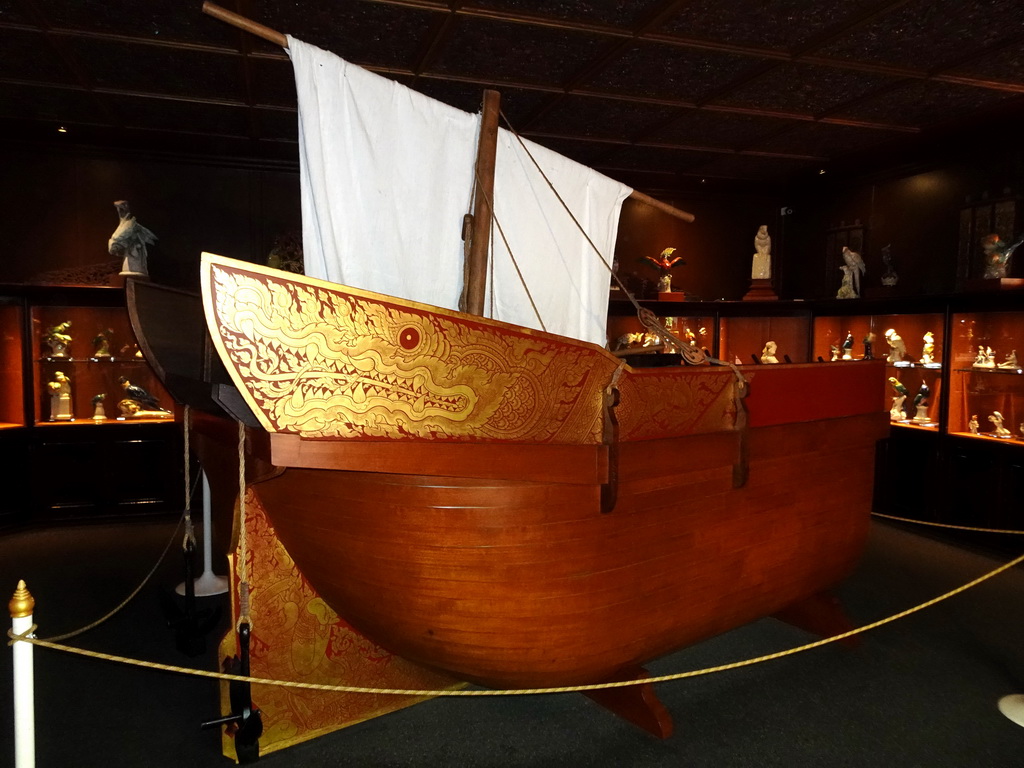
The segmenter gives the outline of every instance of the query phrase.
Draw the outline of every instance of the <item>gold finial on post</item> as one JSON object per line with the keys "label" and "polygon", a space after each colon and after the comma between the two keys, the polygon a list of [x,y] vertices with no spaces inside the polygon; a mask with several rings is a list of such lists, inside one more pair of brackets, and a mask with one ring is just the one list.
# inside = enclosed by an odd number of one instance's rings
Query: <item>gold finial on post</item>
{"label": "gold finial on post", "polygon": [[17,587],[8,605],[11,619],[22,618],[32,615],[35,605],[35,601],[28,589],[24,580],[19,580]]}

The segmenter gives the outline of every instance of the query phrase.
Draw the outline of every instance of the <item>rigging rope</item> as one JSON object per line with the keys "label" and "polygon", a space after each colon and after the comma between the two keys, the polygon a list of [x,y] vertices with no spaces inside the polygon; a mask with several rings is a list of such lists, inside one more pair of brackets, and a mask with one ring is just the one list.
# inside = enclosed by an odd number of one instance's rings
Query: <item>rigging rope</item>
{"label": "rigging rope", "polygon": [[190,544],[194,549],[196,543],[195,533],[191,513],[191,502],[193,491],[191,480],[190,447],[191,412],[189,404],[185,404],[183,413],[184,483],[184,512],[185,530],[182,545],[182,550],[187,550]]}
{"label": "rigging rope", "polygon": [[246,623],[252,628],[252,623],[250,615],[250,586],[248,576],[248,560],[246,514],[245,452],[245,425],[239,420],[238,425],[238,481],[239,485],[238,508],[238,524],[239,528],[238,543],[239,554],[236,570],[239,580],[239,619],[237,623],[237,628]]}
{"label": "rigging rope", "polygon": [[530,150],[521,136],[515,129],[502,110],[500,115],[510,131],[563,208],[568,214],[577,228],[634,307],[641,323],[648,331],[660,337],[665,345],[673,348],[682,355],[685,362],[691,365],[703,365],[708,359],[703,350],[695,345],[685,342],[665,327],[653,312],[641,306],[633,294],[626,287],[613,268],[609,261],[594,242],[558,191]]}
{"label": "rigging rope", "polygon": [[[518,264],[510,244],[507,239],[500,222],[497,217],[493,201],[485,191],[481,189],[482,194],[487,202],[491,212],[491,219],[495,226],[491,228],[491,250],[493,254],[493,231],[496,227],[511,259],[519,279],[526,293],[532,308],[542,330],[547,331],[546,326]],[[491,309],[493,314],[494,291],[493,286],[493,266],[494,258],[488,260],[491,272],[492,284],[491,297],[492,305]]]}

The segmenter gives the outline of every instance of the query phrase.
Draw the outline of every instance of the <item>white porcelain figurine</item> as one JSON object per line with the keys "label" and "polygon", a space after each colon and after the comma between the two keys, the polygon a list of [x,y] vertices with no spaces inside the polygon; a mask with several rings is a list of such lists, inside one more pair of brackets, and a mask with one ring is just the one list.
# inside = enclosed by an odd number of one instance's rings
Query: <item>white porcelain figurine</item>
{"label": "white porcelain figurine", "polygon": [[896,377],[889,377],[888,380],[893,389],[896,394],[892,397],[892,405],[890,411],[890,421],[902,421],[906,419],[906,413],[903,406],[908,394],[907,388]]}
{"label": "white porcelain figurine", "polygon": [[978,348],[978,353],[972,365],[975,368],[992,368],[996,366],[994,360],[995,354],[990,347],[980,346]]}
{"label": "white porcelain figurine", "polygon": [[752,279],[758,279],[767,280],[771,278],[771,238],[768,234],[767,229],[767,225],[761,225],[759,228],[754,240],[755,248],[755,254],[753,255],[751,275]]}
{"label": "white porcelain figurine", "polygon": [[1003,426],[1003,416],[999,411],[995,411],[987,418],[994,426],[994,436],[1001,438],[1007,438],[1011,437],[1011,432]]}
{"label": "white porcelain figurine", "polygon": [[889,329],[883,334],[890,348],[890,351],[887,357],[887,362],[895,364],[902,362],[906,352],[906,346],[901,337],[894,329]]}
{"label": "white porcelain figurine", "polygon": [[50,421],[68,421],[73,420],[71,390],[70,379],[62,372],[57,370],[54,375],[54,380],[47,383],[47,387],[50,394]]}
{"label": "white porcelain figurine", "polygon": [[925,365],[929,365],[934,363],[934,352],[935,354],[934,338],[933,333],[929,331],[924,334],[923,339],[924,343],[922,355],[919,362]]}

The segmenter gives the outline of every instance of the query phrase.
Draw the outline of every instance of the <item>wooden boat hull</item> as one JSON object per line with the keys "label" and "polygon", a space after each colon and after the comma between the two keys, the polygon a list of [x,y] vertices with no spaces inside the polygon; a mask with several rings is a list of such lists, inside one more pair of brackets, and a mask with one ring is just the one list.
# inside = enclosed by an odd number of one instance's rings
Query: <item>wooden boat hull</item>
{"label": "wooden boat hull", "polygon": [[[401,656],[491,687],[563,686],[609,680],[622,670],[775,612],[833,586],[848,574],[860,556],[868,527],[875,443],[889,427],[884,413],[755,428],[749,434],[750,476],[745,488],[732,488],[732,465],[738,442],[736,432],[630,443],[621,446],[619,499],[613,512],[601,514],[599,485],[291,468],[258,488],[283,543],[322,597],[360,631]],[[523,448],[510,448],[505,459],[513,468]]]}
{"label": "wooden boat hull", "polygon": [[750,393],[741,405],[738,373],[725,368],[632,369],[593,345],[214,257],[204,257],[203,300],[210,337],[239,396],[217,401],[251,426],[252,455],[265,467],[253,481],[283,545],[320,596],[354,627],[391,652],[487,686],[548,687],[608,681],[666,653],[814,598],[848,575],[861,553],[869,523],[875,444],[889,429],[888,413],[877,410],[884,387],[884,362],[758,366],[744,370]]}

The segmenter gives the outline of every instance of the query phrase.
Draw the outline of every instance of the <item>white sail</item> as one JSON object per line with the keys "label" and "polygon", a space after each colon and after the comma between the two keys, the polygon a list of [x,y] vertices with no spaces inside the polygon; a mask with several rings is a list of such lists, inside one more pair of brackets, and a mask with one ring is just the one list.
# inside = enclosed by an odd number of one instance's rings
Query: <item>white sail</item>
{"label": "white sail", "polygon": [[[298,93],[303,234],[306,273],[312,276],[451,309],[457,308],[463,277],[462,219],[469,208],[480,119],[347,62],[333,54],[288,37]],[[609,272],[511,133],[503,130],[499,134],[494,201],[495,213],[547,331],[604,345]],[[600,252],[611,261],[621,204],[631,189],[532,142],[527,145]],[[496,226],[486,313],[497,319],[535,328],[542,328]]]}

